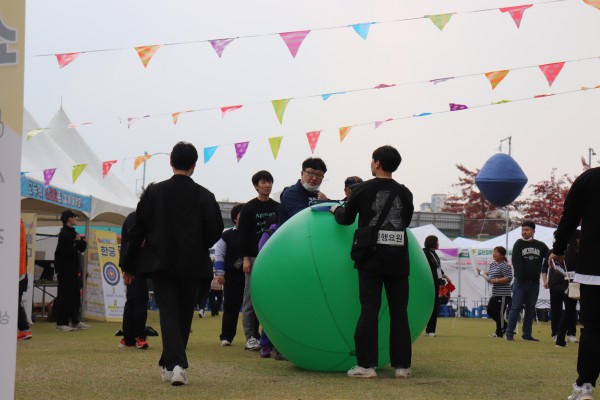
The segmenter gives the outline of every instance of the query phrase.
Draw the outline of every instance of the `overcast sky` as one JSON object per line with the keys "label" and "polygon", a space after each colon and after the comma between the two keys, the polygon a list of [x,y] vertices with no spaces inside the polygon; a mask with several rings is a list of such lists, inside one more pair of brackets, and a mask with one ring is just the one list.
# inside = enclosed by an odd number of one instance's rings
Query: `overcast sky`
{"label": "overcast sky", "polygon": [[[142,178],[142,167],[133,173],[133,158],[146,152],[168,152],[178,140],[190,141],[198,147],[201,158],[193,178],[214,192],[218,200],[246,201],[255,195],[250,179],[254,172],[267,168],[275,177],[274,192],[294,183],[300,174],[301,162],[311,154],[305,132],[323,130],[314,155],[324,159],[329,169],[321,190],[332,198],[343,198],[343,179],[354,174],[368,179],[371,153],[377,147],[388,143],[398,148],[404,160],[395,178],[413,191],[416,206],[429,200],[432,193],[450,193],[458,179],[455,163],[478,169],[498,150],[500,140],[512,135],[512,154],[532,183],[548,178],[552,169],[573,175],[581,172],[580,158],[592,147],[600,154],[600,90],[579,91],[582,86],[600,86],[600,11],[578,0],[538,3],[525,12],[519,30],[509,15],[495,8],[522,5],[513,1],[389,1],[307,0],[296,2],[270,0],[248,1],[146,0],[56,1],[29,0],[27,6],[25,106],[40,124],[45,127],[61,104],[73,123],[93,122],[77,129],[102,160],[120,160],[111,170],[133,190]],[[166,155],[157,155],[147,163],[147,183],[168,178],[171,173]],[[311,29],[294,59],[277,33]],[[337,128],[428,112],[434,115],[390,121],[377,129],[371,124],[354,127],[341,144]],[[161,47],[144,69],[134,46],[193,42]],[[182,114],[175,126],[169,113],[234,105],[246,105],[223,118],[218,110]],[[567,61],[551,88],[537,65]],[[375,21],[365,41],[350,28],[314,30]],[[421,16],[457,12],[442,31]],[[512,70],[494,91],[483,73],[507,69]],[[293,98],[280,125],[270,100]],[[241,37],[230,44],[219,58],[206,40]],[[54,53],[86,52],[65,68],[59,69]],[[398,84],[391,88],[348,93],[321,100],[320,94],[370,88],[382,84]],[[273,159],[267,138],[284,135],[277,161]],[[251,141],[246,154],[238,164],[233,143]],[[209,163],[203,165],[202,148],[220,146]],[[481,107],[448,113],[450,102]],[[151,115],[128,128],[126,118]],[[489,107],[492,101],[528,99]],[[434,85],[426,81],[447,77],[457,78]],[[535,99],[538,94],[576,92]]]}

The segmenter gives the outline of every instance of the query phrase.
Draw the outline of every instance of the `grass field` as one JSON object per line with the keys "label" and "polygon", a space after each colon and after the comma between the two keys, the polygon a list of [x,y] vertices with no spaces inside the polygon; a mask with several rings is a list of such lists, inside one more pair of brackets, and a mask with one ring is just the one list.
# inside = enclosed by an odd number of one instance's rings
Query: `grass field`
{"label": "grass field", "polygon": [[[260,358],[257,352],[244,352],[243,335],[240,330],[232,347],[219,346],[220,317],[200,319],[195,317],[188,350],[190,385],[175,388],[161,381],[157,363],[161,350],[160,337],[150,338],[150,350],[117,349],[119,338],[113,336],[121,324],[92,322],[90,331],[56,332],[54,323],[38,322],[33,327],[33,340],[18,343],[17,360],[16,399],[297,399],[428,399],[445,399],[566,399],[576,375],[575,368],[578,344],[571,344],[565,349],[558,348],[551,342],[549,322],[534,326],[534,335],[542,340],[538,343],[524,342],[517,338],[514,343],[487,337],[494,329],[494,321],[483,319],[460,319],[442,318],[438,320],[438,337],[419,337],[413,348],[413,377],[406,380],[394,379],[391,368],[380,369],[376,380],[349,379],[345,373],[328,373],[304,371],[287,362]],[[148,324],[159,330],[158,314],[150,311]]]}

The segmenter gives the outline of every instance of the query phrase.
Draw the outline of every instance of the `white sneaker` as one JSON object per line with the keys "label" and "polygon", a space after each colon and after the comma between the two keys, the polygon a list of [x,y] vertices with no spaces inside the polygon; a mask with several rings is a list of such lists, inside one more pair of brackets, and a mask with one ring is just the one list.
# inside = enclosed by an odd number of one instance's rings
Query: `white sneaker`
{"label": "white sneaker", "polygon": [[260,341],[253,337],[250,337],[247,341],[245,347],[246,350],[251,351],[256,351],[260,350]]}
{"label": "white sneaker", "polygon": [[231,342],[227,340],[221,340],[221,343],[220,341],[221,346],[230,346],[231,344]]}
{"label": "white sneaker", "polygon": [[347,375],[352,378],[376,378],[377,374],[374,368],[364,368],[358,365],[350,369],[347,373]]}
{"label": "white sneaker", "polygon": [[90,326],[82,322],[77,323],[79,324],[73,324],[71,323],[70,325],[73,330],[88,330]]}
{"label": "white sneaker", "polygon": [[412,368],[396,368],[395,371],[395,377],[398,378],[408,378],[410,377],[412,372],[411,369]]}
{"label": "white sneaker", "polygon": [[589,383],[584,383],[581,387],[575,383],[573,386],[573,390],[571,395],[566,400],[594,400],[592,395],[593,391],[593,386]]}
{"label": "white sneaker", "polygon": [[429,332],[431,333],[426,333],[425,336],[430,337],[435,337],[435,333]]}
{"label": "white sneaker", "polygon": [[200,309],[198,312],[199,318],[204,318],[205,316],[205,311],[204,309]]}
{"label": "white sneaker", "polygon": [[571,336],[567,336],[567,340],[571,343],[578,343],[578,340],[576,336],[572,335]]}
{"label": "white sneaker", "polygon": [[555,336],[552,336],[552,340],[555,344],[556,343],[557,337],[557,335],[553,335]]}
{"label": "white sneaker", "polygon": [[172,371],[168,371],[164,366],[161,370],[161,377],[162,381],[167,382],[171,382],[172,376],[173,378],[173,373]]}
{"label": "white sneaker", "polygon": [[72,331],[74,330],[71,326],[67,325],[57,325],[56,328],[57,331],[66,332]]}
{"label": "white sneaker", "polygon": [[188,381],[185,369],[179,366],[175,366],[172,372],[171,385],[174,386],[187,385]]}

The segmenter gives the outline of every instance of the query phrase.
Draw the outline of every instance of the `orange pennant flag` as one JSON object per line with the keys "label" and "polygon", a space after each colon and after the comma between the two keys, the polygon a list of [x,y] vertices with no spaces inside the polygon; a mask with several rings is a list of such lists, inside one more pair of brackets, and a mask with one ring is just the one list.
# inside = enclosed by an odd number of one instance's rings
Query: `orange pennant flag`
{"label": "orange pennant flag", "polygon": [[600,0],[583,0],[584,2],[585,3],[599,10],[600,10]]}
{"label": "orange pennant flag", "polygon": [[153,56],[156,52],[161,46],[162,45],[154,45],[150,46],[141,46],[135,47],[135,49],[138,54],[138,55],[144,66],[146,68]]}
{"label": "orange pennant flag", "polygon": [[134,164],[134,172],[139,166],[139,165],[143,163],[152,157],[152,155],[143,155],[145,156],[140,156],[135,159]]}
{"label": "orange pennant flag", "polygon": [[496,71],[485,73],[485,75],[488,79],[490,82],[493,90],[502,80],[503,80],[510,71],[511,70],[502,70],[500,71]]}
{"label": "orange pennant flag", "polygon": [[172,116],[172,120],[174,125],[176,125],[178,121],[179,115],[180,117],[181,112],[176,112],[171,114]]}
{"label": "orange pennant flag", "polygon": [[349,132],[352,128],[352,126],[346,126],[348,127],[343,127],[339,128],[340,142],[342,142],[345,138]]}

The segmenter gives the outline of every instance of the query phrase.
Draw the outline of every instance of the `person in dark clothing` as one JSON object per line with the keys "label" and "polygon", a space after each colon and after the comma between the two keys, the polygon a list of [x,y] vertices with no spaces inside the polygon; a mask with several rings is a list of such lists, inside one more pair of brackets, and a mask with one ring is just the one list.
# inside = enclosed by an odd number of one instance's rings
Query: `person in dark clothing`
{"label": "person in dark clothing", "polygon": [[344,192],[345,196],[343,200],[341,201],[347,201],[348,199],[351,195],[353,189],[359,184],[363,182],[362,178],[361,178],[357,176],[351,176],[347,178],[346,177],[344,184]]}
{"label": "person in dark clothing", "polygon": [[434,309],[425,330],[425,336],[434,337],[435,335],[440,304],[439,293],[440,284],[442,279],[446,279],[446,283],[451,283],[450,279],[444,272],[441,267],[441,262],[436,252],[439,247],[439,240],[434,234],[426,237],[423,250],[431,269],[434,285]]}
{"label": "person in dark clothing", "polygon": [[553,261],[564,262],[565,250],[570,239],[577,227],[581,223],[581,235],[579,249],[575,272],[574,281],[580,283],[580,316],[583,327],[581,331],[577,365],[578,377],[568,400],[575,400],[592,399],[593,390],[600,372],[600,265],[598,261],[598,253],[600,241],[600,167],[588,169],[575,180],[568,193],[564,203],[563,213],[555,237],[555,241],[549,263],[551,267]]}
{"label": "person in dark clothing", "polygon": [[[147,279],[138,272],[133,281],[126,285],[126,300],[123,313],[123,323],[122,321],[123,338],[120,342],[119,347],[123,348],[136,346],[139,349],[147,349],[149,346],[145,332],[147,318],[148,290]],[[128,246],[129,240],[129,231],[135,224],[135,212],[131,212],[126,218],[122,226],[121,243],[121,248],[124,249]],[[137,266],[134,268],[138,271],[141,269]],[[139,259],[132,261],[139,262]],[[120,253],[122,258],[123,252]]]}
{"label": "person in dark clothing", "polygon": [[58,280],[57,297],[55,301],[56,329],[63,332],[77,330],[82,330],[89,329],[87,325],[80,321],[81,295],[80,296],[81,285],[79,256],[87,249],[87,242],[76,233],[74,227],[77,223],[77,215],[71,210],[64,210],[61,215],[61,219],[63,226],[59,234],[57,246],[55,252],[55,266]]}
{"label": "person in dark clothing", "polygon": [[411,374],[412,345],[407,310],[409,291],[408,279],[410,272],[410,267],[406,229],[410,224],[414,210],[412,194],[409,189],[393,180],[392,175],[401,163],[401,157],[397,150],[390,146],[383,146],[373,152],[371,167],[374,178],[357,186],[345,206],[335,206],[331,208],[337,222],[343,225],[352,225],[358,213],[358,227],[376,226],[385,204],[392,195],[392,204],[375,238],[375,248],[366,259],[356,262],[355,267],[358,271],[359,295],[361,310],[354,337],[356,350],[357,365],[348,371],[348,376],[359,378],[376,378],[375,368],[378,364],[378,319],[381,302],[382,287],[385,286],[390,316],[390,362],[397,378],[408,378]]}
{"label": "person in dark clothing", "polygon": [[[196,148],[191,143],[179,142],[174,147],[170,155],[170,163],[174,173],[170,179],[148,186],[137,207],[135,224],[129,232],[129,244],[121,260],[124,282],[129,285],[138,274],[152,278],[155,298],[159,308],[163,350],[158,364],[162,369],[162,381],[170,381],[173,386],[188,384],[186,371],[188,364],[186,350],[199,286],[209,287],[213,277],[212,265],[209,255],[209,250],[219,238],[223,229],[223,222],[219,206],[211,192],[194,182],[192,177],[198,157]],[[142,244],[144,243],[141,262],[137,263]]]}
{"label": "person in dark clothing", "polygon": [[505,337],[507,341],[514,341],[514,337],[516,326],[521,310],[525,308],[525,314],[523,319],[522,334],[523,340],[536,342],[540,340],[532,337],[532,326],[535,313],[535,307],[539,293],[540,277],[542,265],[549,250],[547,246],[542,242],[534,239],[535,229],[535,223],[532,221],[524,221],[522,224],[522,239],[518,239],[513,246],[512,255],[512,263],[514,271],[514,280],[512,286],[512,302],[509,315]]}
{"label": "person in dark clothing", "polygon": [[260,350],[259,336],[259,322],[252,304],[250,285],[252,267],[255,259],[258,254],[258,242],[264,230],[268,228],[267,221],[278,213],[279,203],[269,197],[274,180],[270,172],[262,170],[253,175],[252,182],[257,193],[257,197],[246,203],[240,213],[239,228],[239,249],[243,262],[243,271],[246,275],[245,284],[242,321],[246,338],[246,350],[255,351]]}

